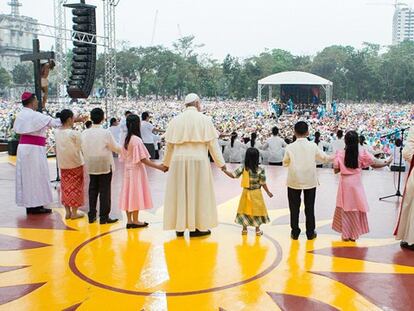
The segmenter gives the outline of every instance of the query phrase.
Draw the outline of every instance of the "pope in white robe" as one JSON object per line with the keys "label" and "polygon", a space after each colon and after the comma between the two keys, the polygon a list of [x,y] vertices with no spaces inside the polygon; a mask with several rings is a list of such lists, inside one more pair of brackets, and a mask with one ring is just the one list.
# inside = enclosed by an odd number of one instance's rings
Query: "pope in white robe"
{"label": "pope in white robe", "polygon": [[209,152],[217,166],[223,168],[225,164],[218,142],[218,135],[210,117],[206,116],[200,112],[200,98],[195,94],[188,94],[185,99],[186,110],[169,123],[165,134],[166,148],[163,164],[169,168],[164,207],[164,230],[175,230],[178,236],[182,236],[185,230],[189,228],[190,236],[199,236],[211,234],[210,229],[216,227],[218,223],[217,211],[211,167],[208,155]]}
{"label": "pope in white robe", "polygon": [[50,182],[49,171],[46,152],[46,140],[47,130],[52,127],[57,127],[61,126],[61,121],[36,111],[38,103],[33,93],[24,92],[22,96],[22,100],[24,107],[17,115],[14,125],[14,131],[21,136],[17,152],[16,165],[16,204],[27,209],[27,214],[33,214],[50,213],[52,210],[43,208],[53,202]]}
{"label": "pope in white robe", "polygon": [[401,240],[401,246],[409,249],[414,250],[414,127],[411,127],[406,143],[403,150],[403,156],[406,161],[411,164],[409,170],[405,188],[404,193],[403,199],[401,205],[396,228],[394,233],[397,240]]}

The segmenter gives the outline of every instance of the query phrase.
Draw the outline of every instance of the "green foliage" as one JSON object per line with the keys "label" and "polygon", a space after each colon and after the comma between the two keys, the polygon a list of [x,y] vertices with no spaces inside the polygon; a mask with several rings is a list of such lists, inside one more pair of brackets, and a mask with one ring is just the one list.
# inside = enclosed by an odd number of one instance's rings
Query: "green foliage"
{"label": "green foliage", "polygon": [[9,74],[7,70],[2,67],[0,67],[0,90],[3,90],[10,86],[12,79],[11,75]]}
{"label": "green foliage", "polygon": [[[228,55],[220,62],[198,52],[202,45],[196,43],[193,35],[179,39],[170,50],[162,46],[144,47],[133,47],[123,44],[122,50],[117,53],[117,65],[118,95],[134,97],[152,95],[163,98],[172,96],[180,98],[189,92],[196,92],[203,96],[212,97],[225,97],[238,99],[247,98],[255,98],[257,94],[257,80],[275,73],[293,70],[311,72],[334,82],[334,97],[338,99],[396,101],[414,101],[414,42],[404,42],[399,45],[390,47],[381,52],[380,45],[365,43],[361,49],[336,45],[325,48],[314,56],[296,56],[286,51],[279,49],[266,50],[258,55],[244,59]],[[104,55],[99,55],[96,68],[96,76],[99,83],[103,84],[104,74]],[[17,76],[22,76],[23,68],[19,68]],[[16,81],[14,73],[12,80]]]}
{"label": "green foliage", "polygon": [[12,75],[14,84],[24,84],[33,83],[34,77],[33,71],[33,67],[30,63],[26,63],[24,64],[20,64],[16,65],[12,71]]}

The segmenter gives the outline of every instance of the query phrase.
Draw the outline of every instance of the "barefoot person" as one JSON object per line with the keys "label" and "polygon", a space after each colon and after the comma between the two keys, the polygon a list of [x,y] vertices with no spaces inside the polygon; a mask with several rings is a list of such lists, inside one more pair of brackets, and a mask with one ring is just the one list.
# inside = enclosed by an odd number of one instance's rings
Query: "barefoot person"
{"label": "barefoot person", "polygon": [[166,148],[163,165],[169,168],[164,207],[164,230],[176,230],[178,236],[182,236],[185,230],[189,228],[191,237],[211,234],[210,229],[217,226],[217,213],[211,168],[208,156],[209,151],[217,166],[225,168],[224,160],[218,144],[218,134],[210,118],[201,113],[201,105],[199,97],[195,94],[188,94],[185,99],[185,111],[173,119],[169,124],[165,134]]}
{"label": "barefoot person", "polygon": [[61,202],[66,211],[65,219],[76,219],[84,217],[84,214],[77,210],[84,205],[84,162],[81,150],[81,133],[73,129],[74,121],[84,121],[81,119],[75,119],[72,111],[68,109],[65,109],[60,112],[59,117],[63,126],[55,131],[56,149],[56,155],[61,174]]}
{"label": "barefoot person", "polygon": [[61,126],[61,121],[36,111],[39,104],[34,94],[25,91],[21,96],[23,107],[22,111],[18,114],[14,123],[14,129],[17,134],[20,134],[20,139],[16,161],[16,204],[26,208],[27,214],[38,214],[51,213],[51,209],[44,208],[48,205],[53,202],[50,184],[49,169],[46,154],[46,133],[49,128]]}
{"label": "barefoot person", "polygon": [[406,183],[403,200],[401,204],[400,211],[398,219],[396,228],[394,234],[397,240],[401,240],[401,247],[409,249],[414,251],[414,170],[414,127],[411,127],[406,143],[403,150],[403,155],[407,163],[411,163]]}

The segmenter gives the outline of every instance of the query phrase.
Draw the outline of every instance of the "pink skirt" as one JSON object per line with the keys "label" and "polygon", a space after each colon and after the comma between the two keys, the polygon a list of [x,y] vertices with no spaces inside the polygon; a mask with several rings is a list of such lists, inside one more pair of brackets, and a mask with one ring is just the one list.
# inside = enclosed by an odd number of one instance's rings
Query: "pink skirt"
{"label": "pink skirt", "polygon": [[65,207],[78,208],[84,205],[84,170],[83,166],[71,169],[61,169],[61,202]]}
{"label": "pink skirt", "polygon": [[336,204],[337,207],[341,207],[345,211],[353,211],[368,212],[369,208],[363,184],[362,183],[361,174],[355,174],[351,175],[341,175],[340,178],[338,188]]}
{"label": "pink skirt", "polygon": [[344,211],[341,207],[336,207],[333,220],[332,229],[337,232],[342,234],[342,238],[346,239],[350,239],[357,240],[360,236],[369,232],[368,220],[367,219],[367,214],[364,212],[355,211],[349,212]]}
{"label": "pink skirt", "polygon": [[143,164],[139,163],[134,165],[129,164],[125,164],[123,180],[122,185],[119,202],[119,208],[124,211],[130,212],[142,210],[151,209],[153,206],[149,184],[147,175],[146,170]]}

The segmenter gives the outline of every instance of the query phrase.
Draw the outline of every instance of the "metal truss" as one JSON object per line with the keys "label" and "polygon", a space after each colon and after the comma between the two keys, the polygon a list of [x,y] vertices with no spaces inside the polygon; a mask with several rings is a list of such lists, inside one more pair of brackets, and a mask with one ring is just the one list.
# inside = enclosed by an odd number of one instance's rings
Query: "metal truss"
{"label": "metal truss", "polygon": [[[67,48],[66,41],[75,41],[104,47],[105,69],[104,85],[106,90],[105,97],[111,99],[116,97],[116,83],[117,79],[116,60],[116,40],[115,31],[116,27],[115,18],[115,9],[121,0],[102,0],[103,4],[104,26],[104,36],[100,36],[93,34],[66,29],[66,17],[63,5],[68,0],[54,0],[54,22],[55,26],[27,21],[26,24],[31,24],[35,27],[31,29],[23,29],[17,24],[11,27],[0,26],[0,29],[24,32],[39,36],[49,37],[55,39],[57,73],[58,93],[58,98],[64,98],[66,93],[65,87],[67,83],[68,76],[67,67],[67,60],[66,56]],[[110,102],[111,107],[110,111],[112,114],[112,99]]]}
{"label": "metal truss", "polygon": [[105,47],[105,69],[104,84],[106,92],[106,98],[110,100],[109,105],[109,113],[113,114],[112,103],[112,99],[116,97],[116,83],[117,79],[116,58],[116,42],[115,31],[116,27],[115,20],[115,9],[119,2],[119,0],[103,0],[104,29]]}
{"label": "metal truss", "polygon": [[54,0],[54,15],[55,37],[55,56],[57,79],[57,97],[59,100],[65,98],[66,92],[66,87],[68,78],[67,61],[67,54],[66,33],[64,30],[66,26],[66,18],[65,9],[63,6],[68,0]]}
{"label": "metal truss", "polygon": [[19,28],[18,26],[14,26],[10,27],[0,26],[0,29],[16,31],[23,31],[37,36],[41,36],[53,38],[56,38],[56,30],[62,32],[65,41],[75,41],[84,43],[89,44],[103,46],[105,47],[106,41],[104,36],[100,36],[93,34],[71,30],[69,29],[64,29],[45,24],[26,22],[26,24],[32,24],[36,28],[32,30]]}

